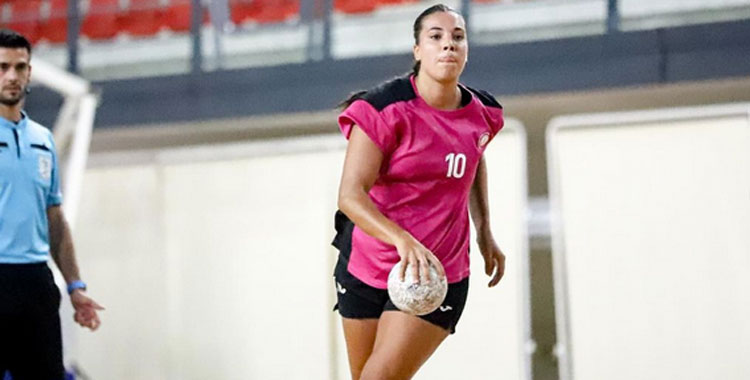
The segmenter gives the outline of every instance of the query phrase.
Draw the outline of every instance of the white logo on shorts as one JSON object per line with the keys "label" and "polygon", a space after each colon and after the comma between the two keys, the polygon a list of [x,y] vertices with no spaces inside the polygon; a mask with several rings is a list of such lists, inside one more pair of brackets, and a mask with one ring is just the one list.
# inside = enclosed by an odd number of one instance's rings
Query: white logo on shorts
{"label": "white logo on shorts", "polygon": [[38,163],[39,175],[42,180],[48,180],[51,178],[52,164],[51,158],[46,156],[40,155],[38,158]]}
{"label": "white logo on shorts", "polygon": [[447,305],[445,306],[440,306],[439,308],[441,312],[446,312],[454,309],[451,306]]}
{"label": "white logo on shorts", "polygon": [[337,290],[338,293],[345,294],[347,290],[338,282],[336,282],[336,286]]}

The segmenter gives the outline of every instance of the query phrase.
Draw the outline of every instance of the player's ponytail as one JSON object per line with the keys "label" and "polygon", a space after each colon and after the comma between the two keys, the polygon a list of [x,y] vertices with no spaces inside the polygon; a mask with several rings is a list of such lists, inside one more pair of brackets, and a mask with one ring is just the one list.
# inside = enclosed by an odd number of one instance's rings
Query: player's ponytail
{"label": "player's ponytail", "polygon": [[343,109],[341,110],[348,108],[351,104],[357,100],[361,99],[363,96],[368,91],[362,90],[351,93],[345,100],[344,100],[338,104],[338,108]]}

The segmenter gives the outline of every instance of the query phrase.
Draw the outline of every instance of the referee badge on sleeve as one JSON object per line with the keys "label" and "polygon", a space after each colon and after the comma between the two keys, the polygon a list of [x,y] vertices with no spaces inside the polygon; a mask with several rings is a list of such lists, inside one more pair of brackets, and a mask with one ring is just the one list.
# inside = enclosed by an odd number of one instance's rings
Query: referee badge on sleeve
{"label": "referee badge on sleeve", "polygon": [[48,180],[51,178],[52,166],[52,162],[50,157],[42,155],[38,156],[38,163],[39,175],[42,180]]}

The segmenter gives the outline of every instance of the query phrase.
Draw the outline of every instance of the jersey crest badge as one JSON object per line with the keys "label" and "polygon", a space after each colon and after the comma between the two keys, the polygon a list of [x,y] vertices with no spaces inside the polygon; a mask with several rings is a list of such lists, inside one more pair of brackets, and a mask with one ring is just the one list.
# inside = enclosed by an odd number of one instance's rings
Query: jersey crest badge
{"label": "jersey crest badge", "polygon": [[488,143],[490,139],[490,135],[489,132],[485,132],[479,137],[478,142],[478,148],[482,148]]}
{"label": "jersey crest badge", "polygon": [[52,166],[52,162],[50,157],[44,156],[38,156],[38,163],[39,175],[42,180],[48,180],[51,178]]}

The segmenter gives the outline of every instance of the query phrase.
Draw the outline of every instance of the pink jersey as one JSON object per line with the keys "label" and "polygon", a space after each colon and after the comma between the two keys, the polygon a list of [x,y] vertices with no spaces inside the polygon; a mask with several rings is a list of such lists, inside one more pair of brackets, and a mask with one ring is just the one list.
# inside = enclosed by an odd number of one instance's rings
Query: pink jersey
{"label": "pink jersey", "polygon": [[[384,154],[380,175],[368,194],[380,212],[407,231],[435,254],[444,266],[449,284],[460,281],[469,275],[469,252],[470,229],[468,209],[469,196],[478,164],[488,143],[503,126],[503,109],[489,93],[461,86],[465,106],[455,110],[439,110],[431,107],[419,96],[413,76],[394,79],[366,93],[348,107],[338,118],[341,131],[348,139],[355,124],[365,132]],[[395,247],[370,236],[355,226],[351,239],[352,244],[348,268],[349,272],[370,286],[385,290],[389,271],[400,259]]]}

